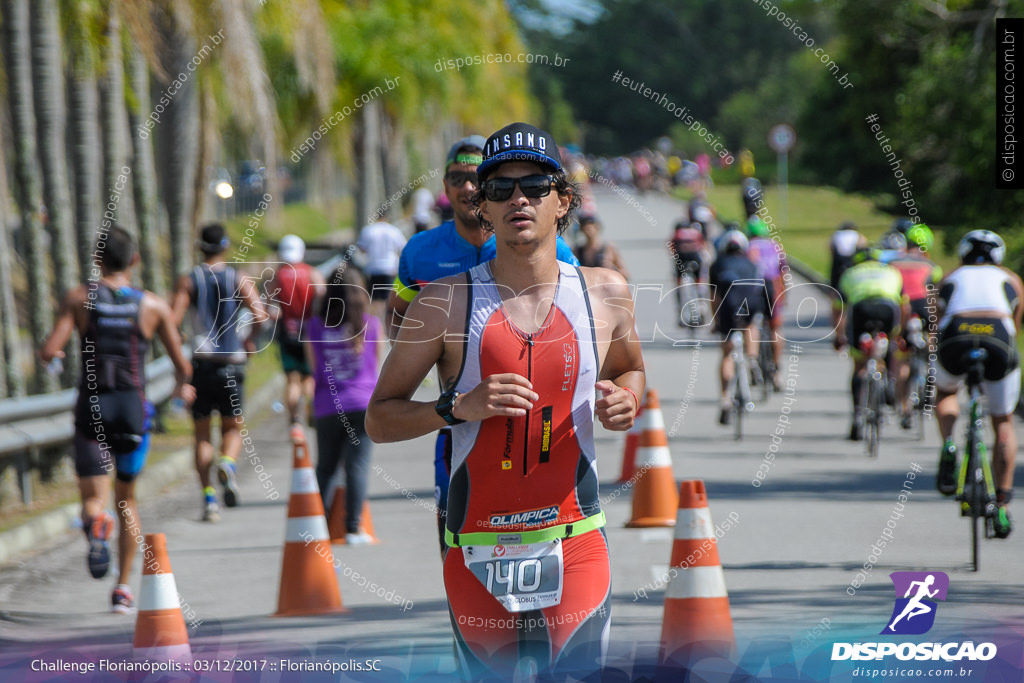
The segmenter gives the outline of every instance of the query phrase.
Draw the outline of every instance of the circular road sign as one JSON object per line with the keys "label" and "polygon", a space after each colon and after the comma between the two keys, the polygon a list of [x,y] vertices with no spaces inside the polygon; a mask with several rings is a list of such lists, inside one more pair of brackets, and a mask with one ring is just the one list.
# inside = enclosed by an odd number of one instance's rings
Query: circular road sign
{"label": "circular road sign", "polygon": [[796,140],[796,135],[794,129],[787,124],[778,124],[770,130],[768,138],[769,146],[778,153],[785,153],[792,149]]}

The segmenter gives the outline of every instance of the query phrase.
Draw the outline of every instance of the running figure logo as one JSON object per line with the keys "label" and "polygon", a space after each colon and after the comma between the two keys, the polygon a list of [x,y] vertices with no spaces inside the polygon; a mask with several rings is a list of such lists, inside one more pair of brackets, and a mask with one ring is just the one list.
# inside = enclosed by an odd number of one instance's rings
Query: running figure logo
{"label": "running figure logo", "polygon": [[933,627],[937,605],[936,600],[945,600],[949,582],[948,576],[942,572],[894,572],[890,574],[897,598],[889,623],[880,634],[918,635],[926,633]]}

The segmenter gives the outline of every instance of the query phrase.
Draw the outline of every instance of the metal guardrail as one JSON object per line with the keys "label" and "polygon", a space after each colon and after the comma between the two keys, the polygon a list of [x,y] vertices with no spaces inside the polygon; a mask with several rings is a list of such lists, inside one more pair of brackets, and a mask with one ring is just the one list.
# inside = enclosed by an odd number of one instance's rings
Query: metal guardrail
{"label": "metal guardrail", "polygon": [[[73,412],[78,389],[68,389],[56,393],[0,400],[0,461],[13,457],[18,473],[23,502],[28,505],[32,500],[30,473],[39,459],[39,449],[69,444],[74,435]],[[169,357],[164,356],[146,365],[146,398],[155,405],[160,405],[170,399],[175,385],[173,366]],[[327,278],[340,263],[351,257],[351,250],[341,254],[336,254],[316,267]]]}

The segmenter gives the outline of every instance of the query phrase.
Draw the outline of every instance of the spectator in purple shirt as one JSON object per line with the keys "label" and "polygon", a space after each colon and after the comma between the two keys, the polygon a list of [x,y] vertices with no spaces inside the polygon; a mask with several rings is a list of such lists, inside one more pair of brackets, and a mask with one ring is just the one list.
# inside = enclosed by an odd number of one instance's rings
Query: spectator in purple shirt
{"label": "spectator in purple shirt", "polygon": [[369,473],[371,442],[365,431],[366,409],[378,377],[380,342],[384,339],[380,320],[370,312],[370,302],[364,277],[356,267],[347,262],[342,264],[329,279],[317,313],[307,321],[307,355],[315,382],[313,405],[317,437],[318,458],[316,472],[319,489],[326,502],[327,489],[337,468],[344,467],[346,487],[346,544],[357,545],[372,542],[371,536],[359,532]]}

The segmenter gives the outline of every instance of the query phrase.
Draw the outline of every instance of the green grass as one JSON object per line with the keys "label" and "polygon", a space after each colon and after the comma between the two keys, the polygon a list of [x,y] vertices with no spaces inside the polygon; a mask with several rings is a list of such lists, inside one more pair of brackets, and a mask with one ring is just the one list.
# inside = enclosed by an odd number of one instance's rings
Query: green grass
{"label": "green grass", "polygon": [[232,245],[230,253],[234,253],[236,246],[241,244],[248,228],[256,233],[250,239],[254,245],[245,256],[244,261],[255,262],[272,259],[278,240],[286,234],[298,234],[308,245],[323,241],[328,235],[341,229],[351,230],[352,204],[351,198],[332,201],[325,209],[304,203],[285,204],[277,215],[260,217],[251,212],[242,212],[224,221]]}
{"label": "green grass", "polygon": [[[887,232],[893,221],[893,217],[878,210],[869,196],[845,194],[833,188],[792,185],[788,187],[787,208],[784,217],[780,193],[776,186],[765,187],[765,199],[768,213],[779,228],[779,236],[785,252],[821,273],[826,275],[830,267],[829,239],[836,226],[845,221],[853,221],[862,233],[874,240]],[[719,220],[723,223],[741,220],[743,209],[740,187],[736,185],[717,185],[708,193],[708,201],[716,208]],[[940,252],[942,239],[937,234],[935,250],[929,256],[947,272],[956,266],[955,257]],[[680,192],[681,198],[688,199],[690,195]]]}

